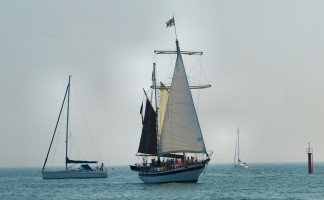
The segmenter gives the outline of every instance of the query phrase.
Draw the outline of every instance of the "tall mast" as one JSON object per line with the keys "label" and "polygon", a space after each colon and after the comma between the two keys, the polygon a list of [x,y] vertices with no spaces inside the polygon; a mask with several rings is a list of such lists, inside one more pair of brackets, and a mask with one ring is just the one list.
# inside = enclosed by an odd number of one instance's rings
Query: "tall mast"
{"label": "tall mast", "polygon": [[46,165],[49,154],[54,138],[58,125],[61,115],[65,101],[69,88],[69,84],[66,89],[63,101],[61,107],[58,118],[56,124],[53,135],[51,141],[46,157],[42,170],[44,170],[45,166]]}
{"label": "tall mast", "polygon": [[[157,91],[156,80],[156,63],[153,63],[153,71],[152,82],[155,94],[155,110],[157,115],[155,116],[158,116],[158,112],[157,103],[158,105],[157,98],[157,93],[156,89]],[[156,117],[156,138],[158,134],[158,117]]]}
{"label": "tall mast", "polygon": [[238,162],[240,160],[239,153],[239,127],[238,130],[237,136],[238,148]]}
{"label": "tall mast", "polygon": [[238,142],[236,137],[235,151],[234,160],[234,166],[236,163],[236,158],[237,152],[237,148]]}
{"label": "tall mast", "polygon": [[68,97],[67,101],[68,99],[67,106],[67,116],[66,131],[66,160],[65,158],[66,169],[69,167],[67,167],[68,151],[68,135],[69,119],[69,110],[70,94],[70,83],[71,75],[69,75],[68,90]]}

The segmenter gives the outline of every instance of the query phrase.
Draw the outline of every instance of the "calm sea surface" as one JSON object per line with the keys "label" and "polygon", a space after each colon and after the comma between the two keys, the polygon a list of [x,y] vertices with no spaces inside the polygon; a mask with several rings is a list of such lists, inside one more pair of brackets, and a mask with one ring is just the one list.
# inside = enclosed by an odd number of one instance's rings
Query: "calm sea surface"
{"label": "calm sea surface", "polygon": [[143,184],[138,178],[137,173],[130,171],[129,167],[125,166],[108,168],[108,179],[80,179],[58,180],[43,180],[41,177],[41,172],[40,168],[0,168],[0,200],[13,199],[62,199],[66,200],[101,199],[206,199],[313,199],[324,199],[324,163],[314,163],[314,174],[310,175],[307,172],[307,164],[299,164],[250,164],[249,169],[234,169],[232,165],[210,164],[204,174],[202,174],[198,183]]}

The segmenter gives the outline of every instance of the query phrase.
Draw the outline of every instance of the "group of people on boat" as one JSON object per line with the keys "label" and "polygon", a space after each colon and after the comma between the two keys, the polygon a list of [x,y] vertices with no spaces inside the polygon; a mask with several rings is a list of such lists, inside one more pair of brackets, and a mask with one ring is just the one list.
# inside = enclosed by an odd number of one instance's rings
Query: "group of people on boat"
{"label": "group of people on boat", "polygon": [[159,156],[157,160],[154,158],[152,158],[151,161],[150,167],[161,167],[172,168],[176,168],[181,166],[185,166],[199,162],[198,161],[197,156],[196,158],[192,156],[190,157],[183,158],[185,157],[179,158],[163,158],[162,162]]}

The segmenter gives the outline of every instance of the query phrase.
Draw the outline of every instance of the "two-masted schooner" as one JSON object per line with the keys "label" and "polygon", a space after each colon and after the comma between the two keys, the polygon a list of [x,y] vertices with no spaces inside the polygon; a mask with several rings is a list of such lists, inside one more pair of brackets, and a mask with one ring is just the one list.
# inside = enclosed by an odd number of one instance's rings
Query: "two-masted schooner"
{"label": "two-masted schooner", "polygon": [[[68,147],[70,137],[69,136],[69,120],[70,100],[71,76],[69,76],[69,79],[60,111],[52,137],[51,141],[45,160],[42,170],[42,175],[43,179],[59,179],[82,178],[107,178],[107,172],[102,162],[100,165],[98,161],[78,160],[73,160],[69,158],[68,153]],[[63,108],[66,103],[66,123],[65,146],[65,169],[60,170],[48,168],[46,168],[46,165],[49,155],[53,142],[62,114]],[[97,166],[90,166],[95,165]]]}
{"label": "two-masted schooner", "polygon": [[[142,162],[130,166],[131,170],[138,172],[140,180],[146,183],[188,182],[197,182],[201,174],[210,160],[211,153],[207,153],[197,114],[184,65],[182,54],[187,54],[194,55],[196,52],[181,51],[178,39],[176,39],[176,51],[164,51],[168,54],[176,53],[176,60],[171,85],[167,87],[162,82],[160,86],[156,85],[155,70],[155,63],[153,64],[152,83],[151,87],[155,92],[154,98],[149,99],[144,90],[146,98],[145,113],[144,117],[141,137],[137,155],[142,157]],[[167,22],[167,27],[171,26],[175,26],[174,17]],[[159,90],[159,99],[157,96],[157,90]],[[153,108],[153,101],[155,101],[155,108]],[[162,51],[154,51],[157,53]],[[142,103],[141,112],[143,107]]]}

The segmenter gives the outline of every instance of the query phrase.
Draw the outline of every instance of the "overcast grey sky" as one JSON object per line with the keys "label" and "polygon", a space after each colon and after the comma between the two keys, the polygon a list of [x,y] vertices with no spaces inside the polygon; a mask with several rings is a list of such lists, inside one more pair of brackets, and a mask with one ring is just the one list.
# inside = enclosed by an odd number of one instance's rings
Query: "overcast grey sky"
{"label": "overcast grey sky", "polygon": [[[79,0],[59,1],[27,1],[5,0],[0,3],[0,166],[42,166],[54,128],[69,74],[77,90],[88,128],[99,152],[106,165],[126,165],[139,161],[135,156],[139,143],[141,131],[139,108],[143,98],[142,88],[149,89],[151,74],[153,49],[175,49],[175,41],[173,29],[165,29],[165,22],[175,15],[178,36],[182,50],[198,50],[204,52],[202,62],[211,88],[202,92],[200,96],[199,117],[207,149],[214,151],[211,163],[233,162],[237,125],[241,131],[241,154],[244,161],[251,162],[295,162],[306,161],[305,149],[309,141],[314,149],[314,161],[324,161],[324,6],[324,1],[281,0],[265,1],[260,0],[238,1],[225,0],[195,1],[155,1],[150,0],[126,1],[85,1]],[[74,123],[80,128],[79,121]]]}

